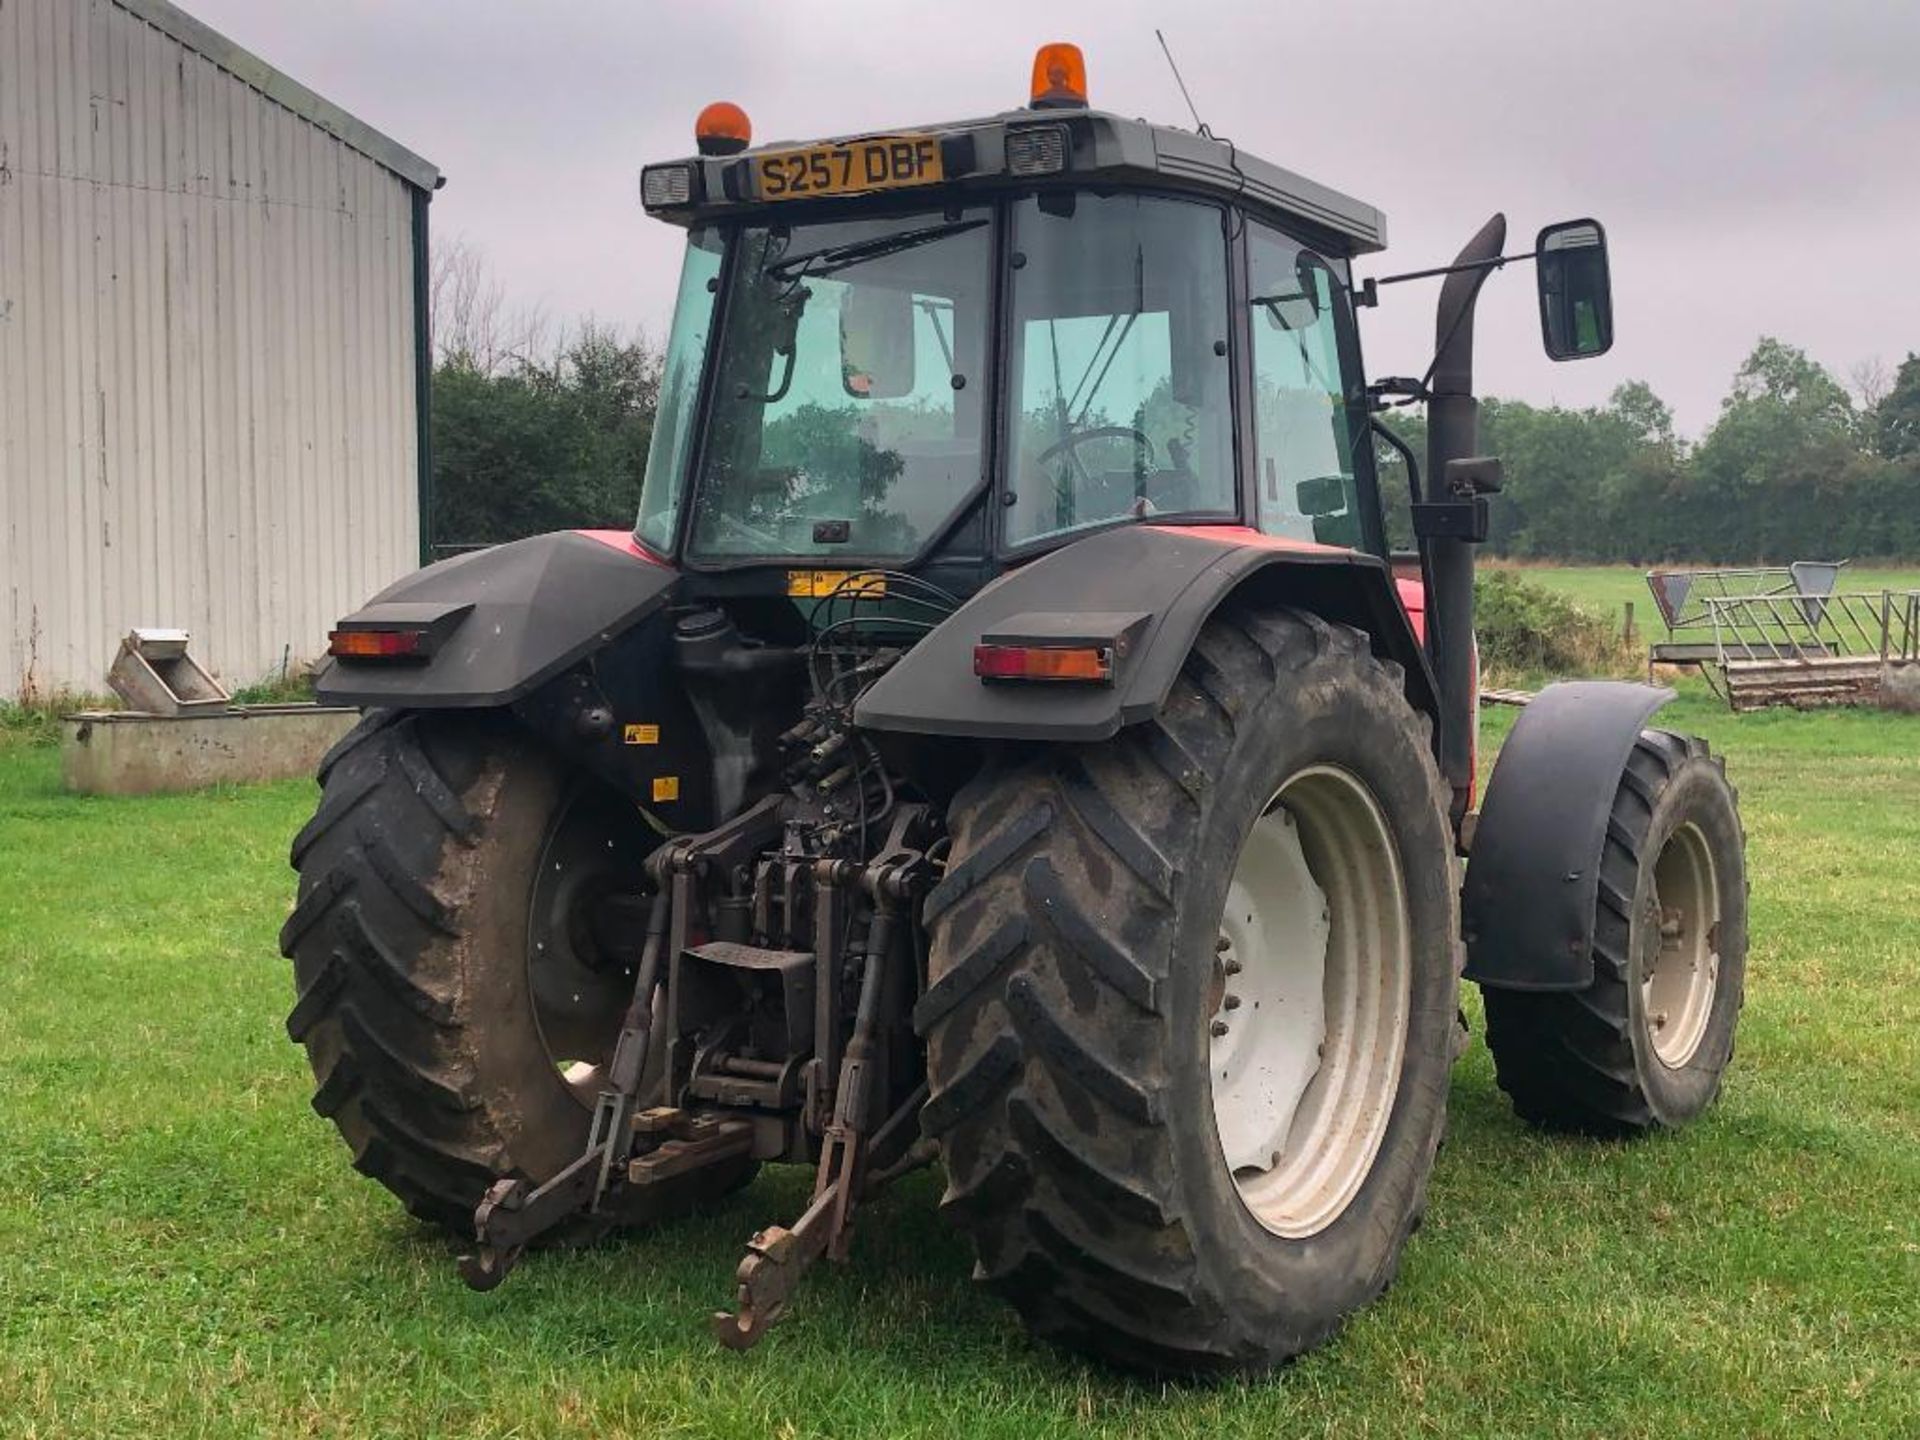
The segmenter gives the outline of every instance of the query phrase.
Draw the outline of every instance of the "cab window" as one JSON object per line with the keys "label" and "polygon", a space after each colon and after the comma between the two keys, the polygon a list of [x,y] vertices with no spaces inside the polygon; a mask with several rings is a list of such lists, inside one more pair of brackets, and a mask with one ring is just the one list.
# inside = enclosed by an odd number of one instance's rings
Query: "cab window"
{"label": "cab window", "polygon": [[694,418],[722,258],[722,236],[712,227],[699,227],[691,233],[684,260],[673,325],[660,376],[656,413],[643,482],[635,535],[654,550],[665,555],[672,550],[679,513],[682,482],[694,431]]}
{"label": "cab window", "polygon": [[1248,244],[1252,345],[1257,524],[1264,533],[1323,544],[1359,547],[1364,537],[1354,455],[1352,411],[1343,380],[1339,339],[1340,307],[1346,303],[1341,284],[1323,258],[1277,231],[1251,223]]}
{"label": "cab window", "polygon": [[706,438],[696,479],[690,550],[697,561],[796,556],[904,560],[924,548],[977,491],[982,473],[991,212],[982,206],[946,212],[743,227],[736,238]]}
{"label": "cab window", "polygon": [[1009,546],[1116,520],[1164,515],[1231,516],[1235,511],[1224,215],[1212,206],[1151,196],[1056,193],[1014,204],[1008,486],[1004,535]]}

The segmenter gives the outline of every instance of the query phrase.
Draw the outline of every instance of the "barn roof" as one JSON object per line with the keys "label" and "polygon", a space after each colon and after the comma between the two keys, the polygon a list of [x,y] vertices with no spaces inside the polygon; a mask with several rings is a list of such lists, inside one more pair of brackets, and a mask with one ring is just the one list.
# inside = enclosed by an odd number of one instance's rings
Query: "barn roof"
{"label": "barn roof", "polygon": [[324,98],[166,0],[112,0],[116,4],[207,59],[279,105],[306,120],[421,190],[437,189],[443,177],[436,166]]}

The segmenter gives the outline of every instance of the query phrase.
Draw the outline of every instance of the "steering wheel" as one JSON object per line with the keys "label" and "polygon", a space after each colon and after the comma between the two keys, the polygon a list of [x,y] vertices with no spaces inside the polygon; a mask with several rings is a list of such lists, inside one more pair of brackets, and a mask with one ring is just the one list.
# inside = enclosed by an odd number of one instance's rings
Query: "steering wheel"
{"label": "steering wheel", "polygon": [[1086,480],[1092,477],[1077,453],[1077,447],[1086,442],[1102,439],[1131,438],[1145,463],[1136,467],[1143,475],[1157,468],[1157,453],[1152,439],[1134,427],[1122,425],[1103,425],[1075,431],[1041,452],[1035,463],[1044,464],[1057,455],[1063,454]]}

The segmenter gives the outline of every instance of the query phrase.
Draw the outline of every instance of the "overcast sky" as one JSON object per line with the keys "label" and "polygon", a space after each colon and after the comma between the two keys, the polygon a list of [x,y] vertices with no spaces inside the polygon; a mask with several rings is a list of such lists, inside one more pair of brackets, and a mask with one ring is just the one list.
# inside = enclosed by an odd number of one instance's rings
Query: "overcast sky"
{"label": "overcast sky", "polygon": [[[1152,31],[1164,27],[1206,122],[1247,149],[1382,208],[1392,248],[1362,265],[1362,275],[1443,263],[1492,210],[1505,210],[1518,249],[1547,221],[1590,214],[1604,220],[1612,247],[1618,343],[1604,358],[1555,366],[1541,356],[1529,273],[1496,276],[1481,307],[1480,390],[1544,403],[1594,404],[1629,377],[1649,380],[1692,434],[1710,425],[1732,373],[1761,332],[1798,344],[1844,379],[1862,361],[1897,363],[1920,339],[1920,0],[1376,0],[1338,5],[1292,0],[1061,3],[767,0],[760,4],[642,0],[184,0],[195,15],[441,167],[449,179],[431,210],[436,237],[461,237],[482,250],[513,299],[564,320],[588,314],[663,338],[678,268],[679,231],[644,218],[636,199],[638,166],[691,151],[691,119],[709,99],[735,99],[751,114],[756,142],[955,119],[1023,103],[1033,48],[1067,38],[1085,49],[1094,105],[1165,122],[1189,123]],[[1362,322],[1371,373],[1419,373],[1431,351],[1431,283],[1394,288]]]}

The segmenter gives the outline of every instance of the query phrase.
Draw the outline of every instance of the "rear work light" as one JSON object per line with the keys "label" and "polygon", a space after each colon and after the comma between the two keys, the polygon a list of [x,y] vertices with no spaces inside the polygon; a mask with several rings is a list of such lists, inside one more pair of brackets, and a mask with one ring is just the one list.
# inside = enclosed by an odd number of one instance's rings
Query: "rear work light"
{"label": "rear work light", "polygon": [[328,654],[336,658],[352,660],[395,660],[428,658],[423,645],[426,634],[425,630],[351,630],[337,629],[329,632]]}
{"label": "rear work light", "polygon": [[680,163],[651,166],[641,172],[641,195],[643,207],[648,210],[681,207],[692,203],[693,175],[691,165]]}
{"label": "rear work light", "polygon": [[1048,125],[1012,130],[1007,133],[1005,140],[1006,167],[1010,174],[1022,176],[1046,175],[1061,172],[1066,167],[1067,137],[1065,126]]}
{"label": "rear work light", "polygon": [[973,650],[974,674],[984,681],[1020,681],[1113,683],[1113,651],[1110,647],[979,644]]}

